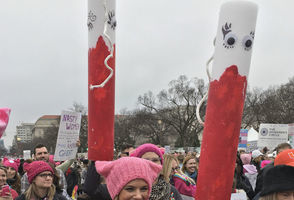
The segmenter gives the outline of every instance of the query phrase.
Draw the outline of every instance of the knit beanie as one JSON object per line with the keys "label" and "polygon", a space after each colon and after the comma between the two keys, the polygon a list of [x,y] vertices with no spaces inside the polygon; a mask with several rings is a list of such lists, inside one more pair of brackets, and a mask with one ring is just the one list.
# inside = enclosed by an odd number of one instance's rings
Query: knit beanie
{"label": "knit beanie", "polygon": [[244,154],[244,153],[240,155],[240,158],[244,166],[245,165],[250,164],[251,160],[251,155],[249,154]]}
{"label": "knit beanie", "polygon": [[119,194],[126,184],[136,179],[143,179],[148,185],[149,190],[148,193],[148,198],[149,198],[153,182],[155,181],[162,167],[161,166],[150,161],[139,158],[131,157],[123,157],[119,159],[114,161],[96,161],[95,166],[98,173],[105,177],[107,185],[108,190],[112,199],[113,199]]}
{"label": "knit beanie", "polygon": [[290,150],[285,150],[278,154],[274,161],[274,165],[276,166],[277,165],[286,165],[293,166],[294,168],[294,149],[288,149]]}
{"label": "knit beanie", "polygon": [[31,184],[35,177],[39,174],[45,171],[50,171],[53,175],[54,173],[54,172],[50,165],[47,163],[43,161],[34,161],[28,165],[27,168],[27,174],[29,183]]}
{"label": "knit beanie", "polygon": [[263,196],[278,192],[282,192],[292,190],[294,190],[294,167],[285,165],[279,165],[270,168],[266,170],[263,179],[263,187],[260,196]]}
{"label": "knit beanie", "polygon": [[261,168],[263,168],[267,165],[271,163],[273,161],[267,160],[263,160],[261,163]]}
{"label": "knit beanie", "polygon": [[8,108],[0,108],[0,138],[1,138],[7,126],[9,119],[10,111],[12,111]]}
{"label": "knit beanie", "polygon": [[143,144],[136,148],[134,152],[133,151],[131,155],[129,156],[134,157],[136,157],[141,158],[145,153],[149,152],[153,152],[157,154],[160,158],[161,166],[163,163],[163,157],[162,152],[156,145],[149,143],[145,143],[147,144]]}
{"label": "knit beanie", "polygon": [[4,158],[3,161],[3,165],[6,167],[10,167],[14,169],[15,169],[16,172],[18,172],[18,168],[20,163],[19,160],[10,160],[6,158]]}

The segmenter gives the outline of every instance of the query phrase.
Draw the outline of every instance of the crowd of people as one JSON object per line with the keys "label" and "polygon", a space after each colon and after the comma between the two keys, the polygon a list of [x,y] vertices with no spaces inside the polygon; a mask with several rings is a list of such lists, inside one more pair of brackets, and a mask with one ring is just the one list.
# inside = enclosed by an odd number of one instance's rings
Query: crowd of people
{"label": "crowd of people", "polygon": [[[45,145],[41,144],[34,147],[33,152],[33,159],[24,160],[20,159],[2,158],[0,165],[0,200],[68,200],[75,199],[124,200],[130,200],[134,199],[143,200],[190,200],[194,199],[197,188],[197,179],[200,155],[195,152],[177,153],[178,152],[170,153],[164,152],[164,149],[149,143],[140,145],[136,148],[131,145],[125,146],[113,161],[89,161],[86,159],[74,159],[63,162],[54,162]],[[276,155],[270,154],[266,148],[248,153],[242,150],[237,152],[234,178],[232,188],[232,194],[243,193],[247,200],[294,200],[294,149],[287,143],[282,143],[276,147]],[[216,167],[222,163],[216,163]],[[76,145],[79,146],[79,140]]]}

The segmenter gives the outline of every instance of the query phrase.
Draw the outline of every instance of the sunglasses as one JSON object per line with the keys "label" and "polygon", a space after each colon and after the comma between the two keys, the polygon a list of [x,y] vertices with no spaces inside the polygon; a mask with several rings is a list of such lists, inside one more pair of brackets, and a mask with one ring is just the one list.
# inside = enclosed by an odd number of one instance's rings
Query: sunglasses
{"label": "sunglasses", "polygon": [[120,154],[127,154],[125,155],[129,156],[129,152],[123,152]]}
{"label": "sunglasses", "polygon": [[171,168],[172,171],[176,171],[180,169],[180,167],[178,166],[174,168]]}
{"label": "sunglasses", "polygon": [[42,174],[37,175],[43,178],[47,178],[48,177],[52,178],[53,176],[53,174],[51,173],[45,173],[43,174]]}

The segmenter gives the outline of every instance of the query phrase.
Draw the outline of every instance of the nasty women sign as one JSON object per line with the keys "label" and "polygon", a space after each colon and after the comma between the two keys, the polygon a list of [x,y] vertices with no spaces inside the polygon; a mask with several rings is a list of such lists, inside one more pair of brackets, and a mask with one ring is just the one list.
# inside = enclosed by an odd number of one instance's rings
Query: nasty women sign
{"label": "nasty women sign", "polygon": [[76,143],[79,138],[79,135],[81,123],[81,113],[66,111],[62,111],[59,129],[54,158],[55,161],[62,161],[75,158],[76,156],[77,150]]}

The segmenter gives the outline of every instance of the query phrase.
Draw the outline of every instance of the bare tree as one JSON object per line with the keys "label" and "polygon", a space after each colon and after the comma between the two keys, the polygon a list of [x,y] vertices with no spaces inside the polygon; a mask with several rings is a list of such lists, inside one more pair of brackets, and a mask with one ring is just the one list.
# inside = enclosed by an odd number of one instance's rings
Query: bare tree
{"label": "bare tree", "polygon": [[[155,97],[152,92],[145,93],[143,96],[139,96],[138,101],[143,107],[150,115],[150,116],[155,115],[157,120],[161,120],[162,123],[167,127],[172,127],[173,131],[178,134],[179,138],[177,144],[179,146],[199,146],[198,135],[203,129],[202,125],[199,124],[196,119],[196,108],[197,102],[199,102],[204,95],[207,89],[202,79],[198,79],[196,78],[189,80],[186,76],[182,75],[176,80],[170,81],[168,90],[163,90]],[[204,115],[204,106],[201,111],[202,115]],[[155,134],[155,131],[152,133]]]}

